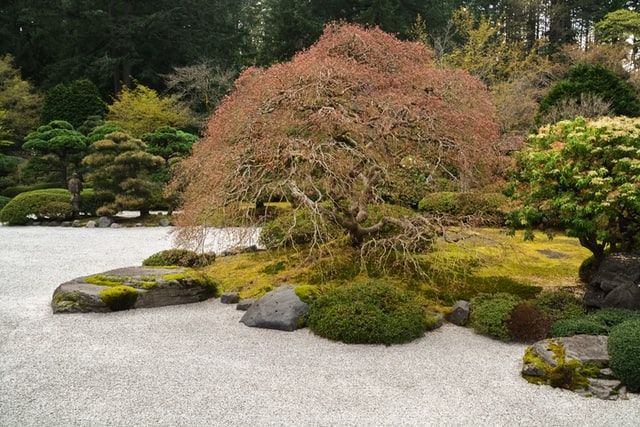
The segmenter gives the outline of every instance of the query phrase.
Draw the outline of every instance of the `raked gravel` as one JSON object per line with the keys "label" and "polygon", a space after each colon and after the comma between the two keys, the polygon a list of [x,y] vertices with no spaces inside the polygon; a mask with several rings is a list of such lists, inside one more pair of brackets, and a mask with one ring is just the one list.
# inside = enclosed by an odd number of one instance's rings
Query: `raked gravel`
{"label": "raked gravel", "polygon": [[238,323],[242,313],[213,299],[199,304],[103,314],[52,315],[49,304],[53,290],[65,280],[110,269],[140,264],[144,258],[173,244],[164,228],[96,229],[0,226],[0,426],[477,426],[640,426],[640,399],[637,394],[624,401],[606,401],[584,398],[566,391],[528,384],[519,374],[524,345],[501,343],[476,334],[472,330],[448,325],[409,344],[392,346],[346,345],[319,338],[304,329],[292,333],[251,328]]}

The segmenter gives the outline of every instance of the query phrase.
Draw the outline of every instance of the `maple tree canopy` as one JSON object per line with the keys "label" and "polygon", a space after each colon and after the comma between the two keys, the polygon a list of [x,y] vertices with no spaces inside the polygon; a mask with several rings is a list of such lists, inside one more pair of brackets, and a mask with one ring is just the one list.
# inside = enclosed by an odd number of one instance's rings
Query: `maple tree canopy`
{"label": "maple tree canopy", "polygon": [[385,217],[379,223],[366,225],[369,206],[374,203],[410,204],[425,196],[429,183],[435,179],[449,179],[465,190],[481,186],[489,181],[498,157],[494,149],[497,133],[495,111],[484,84],[462,70],[437,68],[429,49],[421,43],[401,41],[379,30],[344,24],[330,24],[316,44],[298,54],[290,61],[265,69],[249,68],[236,80],[236,90],[225,98],[209,122],[205,137],[194,145],[192,155],[184,161],[173,186],[184,189],[182,214],[178,220],[183,232],[204,224],[211,213],[238,203],[251,203],[285,198],[295,207],[304,206],[322,218],[343,227],[357,244],[384,225],[398,220]]}

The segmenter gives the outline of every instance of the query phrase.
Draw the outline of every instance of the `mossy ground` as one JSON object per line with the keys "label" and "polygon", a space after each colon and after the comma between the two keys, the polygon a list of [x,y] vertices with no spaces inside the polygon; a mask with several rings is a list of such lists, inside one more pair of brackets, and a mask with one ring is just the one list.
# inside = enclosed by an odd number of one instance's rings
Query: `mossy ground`
{"label": "mossy ground", "polygon": [[[425,301],[425,306],[436,307],[440,313],[458,299],[469,299],[479,293],[506,292],[516,294],[523,298],[531,298],[542,290],[570,287],[579,289],[578,267],[590,255],[589,251],[581,247],[576,239],[560,235],[550,241],[543,233],[539,233],[533,242],[524,240],[521,234],[511,237],[505,231],[497,229],[479,229],[461,232],[458,240],[454,243],[439,241],[432,252],[420,256],[427,268],[425,277],[417,279],[399,276],[385,276],[384,279],[400,287],[415,290]],[[239,292],[241,298],[258,297],[281,284],[314,285],[320,288],[367,281],[371,278],[361,272],[357,251],[347,245],[334,244],[310,258],[303,248],[275,250],[242,254],[218,258],[214,264],[206,268],[206,272],[221,283],[225,291]]]}

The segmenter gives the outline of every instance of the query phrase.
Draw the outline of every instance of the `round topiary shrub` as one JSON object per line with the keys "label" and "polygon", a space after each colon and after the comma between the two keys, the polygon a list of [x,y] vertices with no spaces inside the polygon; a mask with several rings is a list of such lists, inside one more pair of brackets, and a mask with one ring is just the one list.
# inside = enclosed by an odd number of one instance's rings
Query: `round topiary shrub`
{"label": "round topiary shrub", "polygon": [[4,222],[10,225],[25,225],[29,223],[33,220],[56,220],[71,219],[73,212],[69,192],[65,189],[57,189],[37,190],[19,194],[4,206],[0,212],[0,222]]}
{"label": "round topiary shrub", "polygon": [[177,266],[195,268],[203,268],[213,263],[216,257],[215,253],[197,253],[193,251],[182,249],[171,249],[156,253],[145,259],[142,263],[143,266]]}
{"label": "round topiary shrub", "polygon": [[481,294],[471,299],[470,303],[471,309],[470,319],[471,325],[476,332],[506,341],[510,341],[510,335],[507,327],[507,323],[513,310],[521,301],[519,297],[506,293],[497,293],[495,294]]}
{"label": "round topiary shrub", "polygon": [[635,392],[640,391],[640,320],[631,320],[622,323],[614,327],[609,334],[608,343],[608,351],[610,359],[610,366],[617,375],[620,380],[627,386],[630,391]]}
{"label": "round topiary shrub", "polygon": [[382,281],[372,281],[367,283],[335,288],[319,296],[310,306],[308,326],[316,335],[346,343],[362,344],[367,343],[388,345],[408,342],[422,336],[426,330],[425,315],[422,307],[411,292],[402,290]]}
{"label": "round topiary shrub", "polygon": [[544,339],[549,335],[551,324],[551,320],[538,308],[528,303],[524,302],[519,304],[513,309],[507,322],[507,329],[511,340],[518,342],[530,343]]}
{"label": "round topiary shrub", "polygon": [[100,299],[113,311],[127,310],[133,308],[138,297],[138,290],[132,287],[123,285],[121,286],[115,286],[103,289],[100,293]]}
{"label": "round topiary shrub", "polygon": [[550,331],[551,337],[567,337],[580,334],[595,335],[608,335],[608,328],[603,323],[587,317],[577,318],[561,319],[553,323]]}

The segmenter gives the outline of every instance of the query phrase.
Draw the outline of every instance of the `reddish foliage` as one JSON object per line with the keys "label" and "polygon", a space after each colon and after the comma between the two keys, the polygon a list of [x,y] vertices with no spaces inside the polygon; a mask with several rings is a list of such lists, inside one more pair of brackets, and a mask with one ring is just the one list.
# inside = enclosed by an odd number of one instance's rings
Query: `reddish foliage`
{"label": "reddish foliage", "polygon": [[522,303],[514,308],[507,323],[507,328],[511,338],[515,341],[528,343],[538,341],[547,338],[549,334],[552,322],[548,317],[537,308],[527,303]]}
{"label": "reddish foliage", "polygon": [[463,190],[489,182],[498,157],[494,149],[497,133],[494,108],[483,84],[463,71],[437,68],[428,49],[420,43],[402,42],[378,29],[367,30],[353,25],[331,24],[317,43],[288,62],[264,70],[249,68],[237,79],[235,91],[224,100],[210,121],[205,138],[193,146],[193,156],[186,160],[174,186],[185,187],[182,226],[198,225],[210,211],[237,202],[252,202],[277,196],[318,210],[317,201],[326,202],[319,211],[324,217],[341,225],[353,235],[367,217],[366,205],[376,200],[401,200],[400,194],[416,188],[416,176],[429,178],[445,177],[457,180]]}

